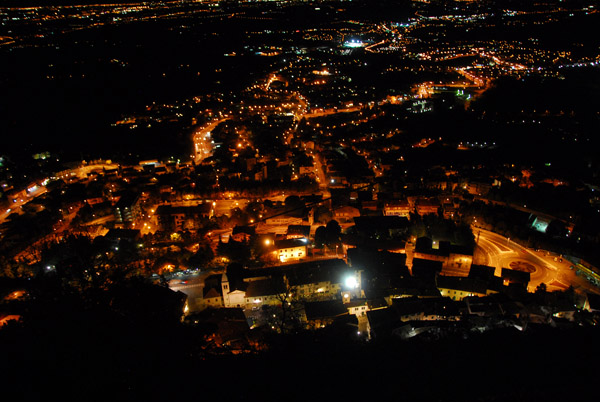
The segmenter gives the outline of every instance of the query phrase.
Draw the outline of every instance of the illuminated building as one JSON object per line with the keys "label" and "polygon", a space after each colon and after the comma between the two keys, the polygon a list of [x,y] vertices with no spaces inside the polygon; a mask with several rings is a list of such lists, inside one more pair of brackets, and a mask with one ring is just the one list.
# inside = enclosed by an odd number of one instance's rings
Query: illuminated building
{"label": "illuminated building", "polygon": [[141,196],[131,193],[122,196],[116,204],[114,208],[114,213],[118,223],[130,223],[141,216],[140,201]]}
{"label": "illuminated building", "polygon": [[441,205],[440,205],[439,201],[431,199],[419,199],[416,203],[416,210],[417,214],[422,216],[428,214],[437,214],[439,209]]}
{"label": "illuminated building", "polygon": [[360,217],[360,211],[356,208],[349,206],[344,206],[337,208],[333,211],[334,219],[339,222],[343,223],[346,222],[350,222],[356,217]]}
{"label": "illuminated building", "polygon": [[435,242],[426,237],[422,237],[417,240],[413,255],[414,259],[419,259],[433,261],[437,261],[443,264],[441,273],[444,275],[467,276],[473,259],[473,252],[464,247],[453,245],[446,241]]}
{"label": "illuminated building", "polygon": [[289,239],[276,241],[275,244],[276,249],[275,252],[279,261],[284,262],[291,260],[298,260],[307,256],[307,241],[304,237],[304,239]]}
{"label": "illuminated building", "polygon": [[394,201],[386,202],[384,206],[384,216],[399,216],[409,218],[412,209],[407,201],[403,200]]}
{"label": "illuminated building", "polygon": [[246,283],[238,281],[237,284],[232,282],[230,283],[228,276],[224,272],[221,279],[221,283],[223,299],[223,305],[228,308],[233,307],[242,307],[245,303],[245,291]]}
{"label": "illuminated building", "polygon": [[451,298],[453,300],[461,300],[465,298],[475,296],[482,297],[487,295],[487,287],[485,283],[471,278],[467,278],[447,276],[438,276],[436,279],[436,285],[442,296]]}
{"label": "illuminated building", "polygon": [[202,302],[204,307],[214,308],[218,308],[223,307],[223,298],[221,294],[219,294],[217,290],[213,288],[210,288],[204,295]]}

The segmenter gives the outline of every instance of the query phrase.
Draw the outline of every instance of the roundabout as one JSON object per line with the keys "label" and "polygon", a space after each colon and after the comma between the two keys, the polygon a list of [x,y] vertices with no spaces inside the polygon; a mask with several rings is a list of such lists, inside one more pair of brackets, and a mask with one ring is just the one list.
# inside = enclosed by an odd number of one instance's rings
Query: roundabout
{"label": "roundabout", "polygon": [[524,272],[535,273],[538,269],[533,265],[529,262],[521,260],[515,260],[517,261],[513,261],[508,264],[510,269],[516,270]]}
{"label": "roundabout", "polygon": [[501,276],[503,268],[530,273],[530,278],[528,290],[532,292],[542,283],[546,285],[549,291],[567,289],[570,285],[574,288],[597,293],[598,289],[583,278],[576,275],[574,270],[570,269],[571,263],[547,251],[541,250],[535,251],[522,246],[507,238],[496,233],[482,229],[474,228],[475,235],[478,240],[473,262],[477,264],[490,266],[495,268],[495,276]]}

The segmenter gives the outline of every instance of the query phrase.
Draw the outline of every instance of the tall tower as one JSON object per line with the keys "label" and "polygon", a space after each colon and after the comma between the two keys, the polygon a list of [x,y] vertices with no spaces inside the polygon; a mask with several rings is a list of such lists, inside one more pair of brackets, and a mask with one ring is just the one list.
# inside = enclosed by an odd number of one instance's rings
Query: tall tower
{"label": "tall tower", "polygon": [[226,307],[230,307],[230,297],[229,299],[230,286],[228,278],[225,272],[223,272],[221,279],[221,283],[222,291],[224,306]]}

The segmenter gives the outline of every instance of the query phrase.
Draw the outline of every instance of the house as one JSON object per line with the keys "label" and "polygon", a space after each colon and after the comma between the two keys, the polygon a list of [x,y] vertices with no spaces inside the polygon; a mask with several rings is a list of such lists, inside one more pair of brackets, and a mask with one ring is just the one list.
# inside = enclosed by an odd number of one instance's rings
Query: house
{"label": "house", "polygon": [[246,308],[257,309],[264,305],[280,305],[284,299],[286,291],[285,285],[281,277],[277,277],[273,278],[269,278],[256,280],[251,280],[248,284],[245,295]]}
{"label": "house", "polygon": [[293,260],[298,260],[306,257],[307,253],[307,239],[286,239],[284,240],[275,240],[275,251],[277,258],[280,262],[285,262]]}
{"label": "house", "polygon": [[438,200],[434,199],[418,199],[415,206],[417,214],[421,216],[429,214],[438,214],[438,211],[441,205]]}
{"label": "house", "polygon": [[331,259],[329,260],[319,260],[289,265],[284,268],[285,279],[289,288],[294,289],[295,297],[307,301],[332,299],[340,297],[342,290],[349,288],[344,284],[349,278],[353,278],[352,285],[354,291],[361,289],[361,281],[360,276],[356,269],[349,269],[345,262],[339,259]]}
{"label": "house", "polygon": [[454,275],[467,276],[473,260],[473,249],[467,246],[453,245],[448,242],[439,242],[442,244],[439,246],[448,250],[448,258],[441,274],[448,275]]}
{"label": "house", "polygon": [[410,214],[413,210],[407,200],[394,200],[384,203],[384,216],[399,216],[409,218]]}
{"label": "house", "polygon": [[344,303],[347,309],[349,314],[357,316],[366,316],[366,314],[369,310],[369,305],[366,299],[363,298],[359,299],[355,299],[348,302]]}
{"label": "house", "polygon": [[[219,275],[224,307],[237,307],[249,309],[255,309],[264,305],[274,305],[281,304],[282,296],[286,292],[290,292],[294,299],[304,301],[339,299],[345,286],[345,281],[350,277],[355,278],[352,282],[354,293],[360,288],[360,274],[348,268],[344,260],[323,260],[250,270],[246,269],[236,272],[230,272]],[[214,275],[207,279],[207,287],[220,286]]]}
{"label": "house", "polygon": [[204,289],[204,294],[200,304],[201,304],[201,310],[205,308],[220,308],[224,307],[223,297],[217,289],[211,287],[208,290]]}
{"label": "house", "polygon": [[335,298],[341,294],[342,288],[341,279],[336,280],[335,276],[327,271],[321,271],[312,270],[290,273],[286,274],[286,279],[290,287],[294,289],[296,297],[303,300],[325,300]]}
{"label": "house", "polygon": [[310,234],[310,230],[311,226],[309,225],[289,225],[287,229],[286,238],[289,239],[301,239],[303,238],[308,239]]}
{"label": "house", "polygon": [[341,223],[351,222],[355,217],[359,217],[360,213],[359,209],[349,206],[343,206],[333,210],[333,219]]}
{"label": "house", "polygon": [[473,256],[473,250],[465,246],[453,245],[446,241],[442,241],[436,242],[427,237],[422,237],[417,240],[413,254],[415,258],[442,262],[443,268],[442,275],[461,276],[468,276],[470,265],[471,267]]}
{"label": "house", "polygon": [[462,300],[466,297],[478,296],[481,297],[488,295],[486,283],[475,279],[462,277],[444,276],[441,275],[436,277],[436,284],[442,296],[451,298],[453,300]]}

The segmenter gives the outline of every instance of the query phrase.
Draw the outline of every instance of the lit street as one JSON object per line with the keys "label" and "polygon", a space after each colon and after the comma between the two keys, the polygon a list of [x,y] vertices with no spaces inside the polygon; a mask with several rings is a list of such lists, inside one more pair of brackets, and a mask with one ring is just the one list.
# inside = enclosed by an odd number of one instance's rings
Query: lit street
{"label": "lit street", "polygon": [[546,284],[549,290],[564,290],[571,286],[577,289],[582,288],[590,292],[600,293],[599,289],[581,277],[576,275],[574,270],[570,269],[571,263],[564,258],[559,257],[544,250],[535,251],[521,246],[508,238],[486,230],[474,228],[475,239],[479,238],[474,257],[474,263],[496,267],[495,275],[500,276],[502,268],[507,268],[529,272],[531,276],[529,284],[529,291],[535,291],[536,287],[542,283]]}
{"label": "lit street", "polygon": [[212,154],[214,141],[212,140],[211,133],[217,126],[228,119],[228,117],[225,117],[214,121],[204,127],[199,128],[193,135],[194,149],[195,154],[194,158],[196,163],[200,163],[204,159],[210,157]]}
{"label": "lit street", "polygon": [[46,193],[47,189],[43,186],[36,186],[36,189],[34,191],[28,192],[24,190],[20,192],[18,196],[13,199],[14,200],[11,204],[10,208],[3,210],[0,214],[0,224],[2,224],[8,216],[9,216],[13,213],[21,213],[21,207],[26,204],[33,199]]}

